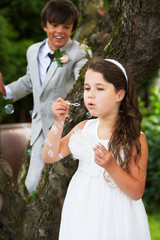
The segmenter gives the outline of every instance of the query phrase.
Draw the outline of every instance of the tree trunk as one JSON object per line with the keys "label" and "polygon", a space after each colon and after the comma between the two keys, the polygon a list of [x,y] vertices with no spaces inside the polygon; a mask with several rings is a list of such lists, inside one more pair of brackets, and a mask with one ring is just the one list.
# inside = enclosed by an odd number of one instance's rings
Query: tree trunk
{"label": "tree trunk", "polygon": [[79,4],[80,22],[80,26],[77,30],[75,35],[74,38],[79,41],[85,41],[91,33],[94,28],[95,28],[97,23],[104,15],[104,14],[106,11],[104,8],[104,1],[102,0],[79,0]]}
{"label": "tree trunk", "polygon": [[92,33],[89,37],[89,44],[92,48],[94,53],[98,53],[103,56],[109,58],[113,58],[125,64],[130,71],[137,86],[139,86],[143,83],[150,79],[154,72],[159,69],[160,51],[160,26],[158,23],[160,20],[160,2],[156,0],[140,0],[136,1],[130,0],[124,0],[122,1],[114,0],[109,10],[103,19],[96,27]]}
{"label": "tree trunk", "polygon": [[11,168],[6,161],[4,161],[0,154],[0,238],[1,240],[20,239],[24,239],[19,237],[21,233],[21,229],[23,228],[23,224],[25,217],[27,206],[26,202],[23,199],[12,182],[12,173]]}
{"label": "tree trunk", "polygon": [[[135,84],[140,84],[148,80],[151,76],[159,67],[160,53],[160,3],[156,0],[139,0],[135,1],[131,0],[114,0],[109,10],[88,37],[88,42],[92,49],[94,55],[113,58],[119,60],[127,66],[131,72],[134,78]],[[12,184],[11,179],[0,164],[0,206],[3,205],[0,213],[0,239],[25,240],[31,239],[36,240],[58,240],[58,235],[61,211],[67,187],[71,177],[77,168],[77,162],[72,160],[70,156],[61,161],[52,165],[46,165],[43,172],[42,177],[35,196],[30,199],[26,196],[25,191],[20,195],[17,189]],[[67,99],[81,103],[81,108],[71,107],[72,121],[66,123],[63,136],[76,124],[86,118],[86,110],[83,103],[83,76],[86,66],[84,66],[81,71],[80,77],[72,89],[68,94]],[[89,4],[90,0],[85,2]],[[81,4],[82,0],[78,2]]]}

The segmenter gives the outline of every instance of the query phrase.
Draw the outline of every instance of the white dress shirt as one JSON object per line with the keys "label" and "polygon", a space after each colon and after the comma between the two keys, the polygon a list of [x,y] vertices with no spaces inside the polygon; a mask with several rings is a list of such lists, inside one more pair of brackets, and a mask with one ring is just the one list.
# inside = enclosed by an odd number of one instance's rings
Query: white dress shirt
{"label": "white dress shirt", "polygon": [[41,47],[38,54],[38,61],[39,73],[41,85],[43,84],[44,80],[45,80],[47,67],[49,66],[50,62],[50,58],[48,57],[48,53],[52,53],[53,55],[53,51],[49,48],[48,41],[48,39],[42,47],[41,45]]}

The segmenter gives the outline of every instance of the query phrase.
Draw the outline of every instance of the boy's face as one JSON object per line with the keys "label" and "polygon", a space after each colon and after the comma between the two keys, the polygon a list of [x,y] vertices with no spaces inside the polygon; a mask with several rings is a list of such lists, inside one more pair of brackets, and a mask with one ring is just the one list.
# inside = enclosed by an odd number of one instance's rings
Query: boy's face
{"label": "boy's face", "polygon": [[46,27],[43,28],[44,30],[47,34],[49,46],[53,52],[54,51],[62,47],[67,43],[72,33],[73,25],[73,23],[67,23],[61,24],[51,23],[51,24],[47,21]]}

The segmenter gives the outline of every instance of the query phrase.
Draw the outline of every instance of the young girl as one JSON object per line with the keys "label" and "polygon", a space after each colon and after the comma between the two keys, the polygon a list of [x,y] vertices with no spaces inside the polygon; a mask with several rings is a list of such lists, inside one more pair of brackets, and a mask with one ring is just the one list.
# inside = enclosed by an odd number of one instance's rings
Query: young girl
{"label": "young girl", "polygon": [[145,186],[148,154],[148,149],[146,140],[144,134],[140,132],[141,115],[138,109],[138,104],[137,97],[132,82],[127,75],[126,71],[120,63],[111,59],[100,60],[91,63],[85,75],[84,92],[84,99],[85,105],[88,110],[96,119],[87,120],[80,123],[66,136],[61,139],[65,118],[68,112],[69,106],[69,102],[60,98],[53,104],[52,109],[55,121],[46,139],[43,150],[43,158],[45,163],[53,163],[72,153],[73,157],[79,160],[79,166],[70,183],[68,189],[64,203],[61,222],[59,240],[150,240],[150,235],[146,213],[141,198],[143,194]]}

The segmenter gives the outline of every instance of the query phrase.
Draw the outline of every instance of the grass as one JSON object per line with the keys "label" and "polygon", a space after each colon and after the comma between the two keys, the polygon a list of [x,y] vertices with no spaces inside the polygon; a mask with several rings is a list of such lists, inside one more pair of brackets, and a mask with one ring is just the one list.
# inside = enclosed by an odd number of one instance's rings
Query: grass
{"label": "grass", "polygon": [[160,240],[160,208],[156,213],[155,211],[148,215],[149,226],[151,235],[151,239],[154,240]]}

